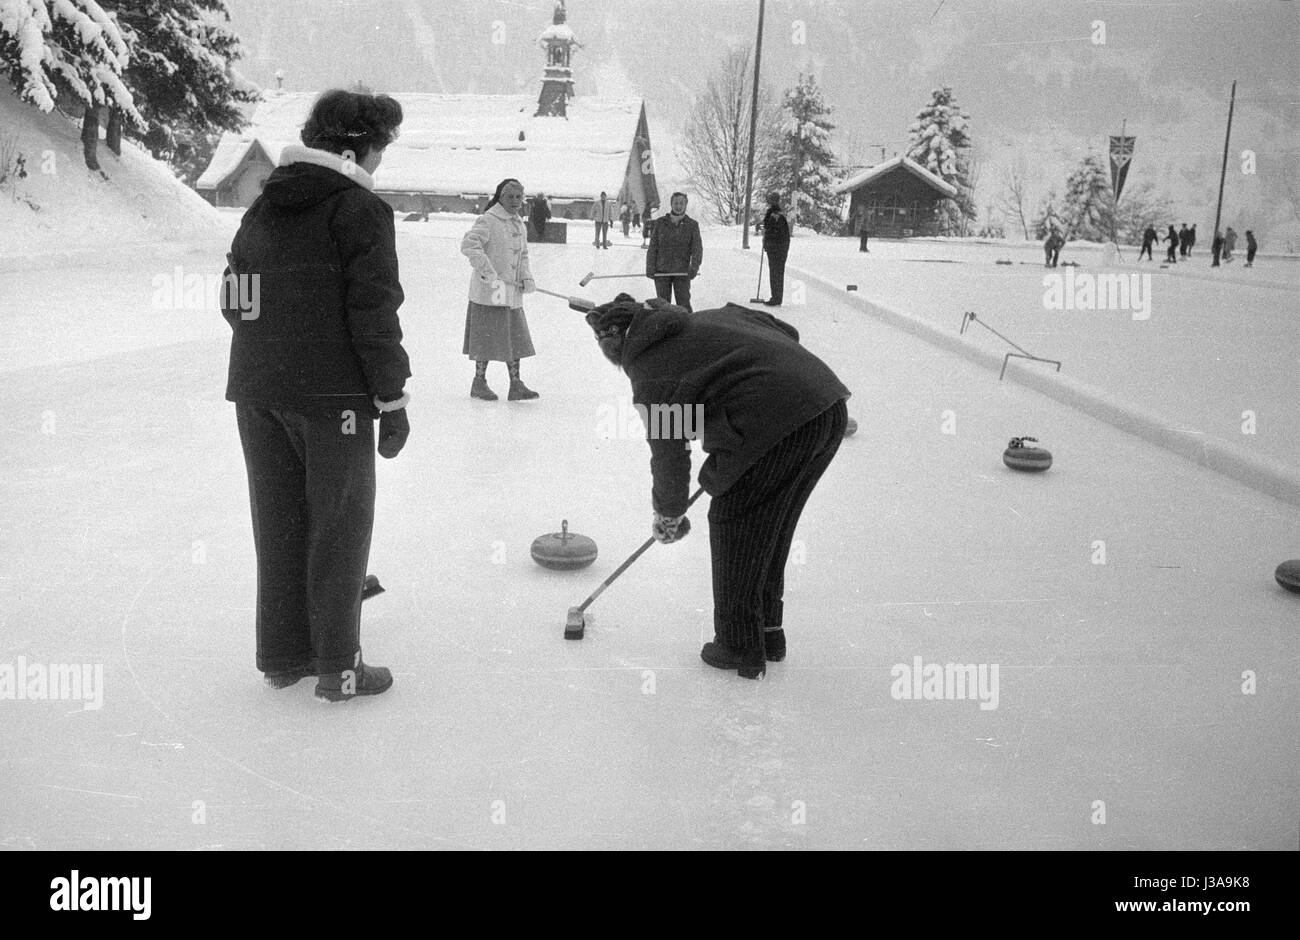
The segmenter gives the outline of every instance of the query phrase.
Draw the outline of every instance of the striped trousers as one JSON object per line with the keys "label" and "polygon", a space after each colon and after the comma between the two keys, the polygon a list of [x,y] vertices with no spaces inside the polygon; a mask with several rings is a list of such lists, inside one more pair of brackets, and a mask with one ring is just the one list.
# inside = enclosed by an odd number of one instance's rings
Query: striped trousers
{"label": "striped trousers", "polygon": [[715,639],[735,649],[751,649],[761,645],[763,629],[775,629],[783,626],[784,572],[794,532],[806,502],[841,445],[848,416],[843,399],[781,440],[759,459],[729,490],[712,500],[708,515],[712,561]]}

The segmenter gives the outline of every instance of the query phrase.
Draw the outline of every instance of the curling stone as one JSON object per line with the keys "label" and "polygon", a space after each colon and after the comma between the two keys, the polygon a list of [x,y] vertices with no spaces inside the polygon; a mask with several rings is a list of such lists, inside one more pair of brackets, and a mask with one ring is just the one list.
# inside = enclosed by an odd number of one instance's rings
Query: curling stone
{"label": "curling stone", "polygon": [[1032,437],[1016,437],[1011,439],[1008,446],[1003,455],[1003,462],[1011,469],[1028,472],[1039,472],[1044,471],[1050,467],[1052,463],[1051,453],[1045,449],[1027,446],[1024,442],[1033,442],[1037,443],[1037,439]]}
{"label": "curling stone", "polygon": [[593,563],[597,556],[597,546],[591,538],[584,535],[569,533],[567,520],[562,520],[562,532],[545,534],[534,540],[531,547],[531,554],[534,561],[541,566],[555,570],[575,570],[583,568]]}
{"label": "curling stone", "polygon": [[1275,578],[1279,585],[1291,592],[1300,593],[1300,559],[1286,560],[1278,566],[1275,572]]}
{"label": "curling stone", "polygon": [[855,419],[849,417],[844,431],[844,436],[847,437],[851,436],[858,430],[858,425]]}
{"label": "curling stone", "polygon": [[848,291],[854,292],[858,290],[858,286],[855,284],[848,284],[845,289]]}

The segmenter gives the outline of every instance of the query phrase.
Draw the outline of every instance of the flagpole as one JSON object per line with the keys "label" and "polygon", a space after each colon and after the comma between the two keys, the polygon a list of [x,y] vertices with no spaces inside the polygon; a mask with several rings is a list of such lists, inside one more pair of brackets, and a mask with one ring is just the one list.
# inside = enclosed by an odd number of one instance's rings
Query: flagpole
{"label": "flagpole", "polygon": [[[1232,84],[1229,111],[1225,139],[1221,175],[1215,219],[1212,236],[1212,240],[1218,238],[1225,179],[1233,114],[1235,103],[1235,94],[1236,80]],[[1212,266],[1219,266],[1219,259],[1212,254]]]}
{"label": "flagpole", "polygon": [[[1112,206],[1112,243],[1116,249],[1116,254],[1117,260],[1121,258],[1117,237],[1118,211],[1118,194],[1113,185],[1112,190],[1113,199]],[[1124,146],[1126,131],[1127,119],[1123,119],[1120,140],[1121,147]],[[1120,180],[1117,174],[1116,181]]]}
{"label": "flagpole", "polygon": [[760,70],[765,0],[760,0],[760,4],[755,55],[755,60],[751,107],[750,135],[748,151],[746,182],[744,202],[743,233],[742,248],[749,249],[750,214],[756,139],[757,109],[759,90]]}

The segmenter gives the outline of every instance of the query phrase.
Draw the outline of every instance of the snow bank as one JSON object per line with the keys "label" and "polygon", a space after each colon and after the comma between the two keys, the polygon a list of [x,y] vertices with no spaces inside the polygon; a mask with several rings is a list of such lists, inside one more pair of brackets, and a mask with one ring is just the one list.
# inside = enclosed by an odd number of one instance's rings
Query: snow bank
{"label": "snow bank", "polygon": [[99,155],[103,175],[88,170],[83,160],[78,126],[57,112],[45,114],[17,99],[9,88],[0,91],[0,142],[12,138],[25,163],[26,178],[8,181],[0,190],[0,258],[7,258],[121,251],[159,243],[229,241],[238,222],[220,214],[174,176],[165,165],[125,140],[120,158],[101,145]]}

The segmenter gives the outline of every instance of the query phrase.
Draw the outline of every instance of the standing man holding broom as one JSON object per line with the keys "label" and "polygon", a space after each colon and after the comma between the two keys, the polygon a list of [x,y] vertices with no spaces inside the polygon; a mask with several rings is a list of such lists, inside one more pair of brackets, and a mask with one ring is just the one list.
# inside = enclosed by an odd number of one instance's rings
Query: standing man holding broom
{"label": "standing man holding broom", "polygon": [[657,296],[666,302],[675,298],[675,304],[691,312],[691,282],[697,274],[702,263],[703,248],[698,222],[686,215],[687,198],[684,193],[674,192],[670,200],[670,213],[654,223],[646,260],[646,277],[654,279]]}

